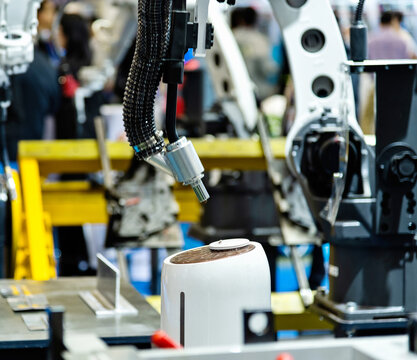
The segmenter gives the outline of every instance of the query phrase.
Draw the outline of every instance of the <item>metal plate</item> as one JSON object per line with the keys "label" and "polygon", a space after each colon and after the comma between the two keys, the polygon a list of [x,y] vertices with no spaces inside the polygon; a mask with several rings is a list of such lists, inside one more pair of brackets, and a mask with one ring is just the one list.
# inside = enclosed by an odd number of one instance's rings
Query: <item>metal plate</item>
{"label": "metal plate", "polygon": [[[16,285],[26,285],[32,294],[46,294],[50,306],[65,306],[65,330],[67,334],[88,333],[94,334],[109,344],[149,344],[151,335],[160,327],[160,316],[130,284],[121,282],[121,295],[138,310],[138,315],[132,316],[97,318],[79,296],[79,291],[93,291],[96,287],[96,278],[92,277],[74,278],[63,278],[42,282],[27,280],[18,281],[10,280],[0,280],[0,288]],[[0,297],[0,349],[8,349],[42,347],[46,347],[48,335],[46,331],[30,331],[22,320],[20,314],[14,313],[8,305],[6,299]],[[0,350],[0,358],[2,357]]]}
{"label": "metal plate", "polygon": [[120,270],[101,254],[97,254],[98,267],[97,268],[97,289],[100,293],[110,304],[111,308],[119,308],[120,280]]}

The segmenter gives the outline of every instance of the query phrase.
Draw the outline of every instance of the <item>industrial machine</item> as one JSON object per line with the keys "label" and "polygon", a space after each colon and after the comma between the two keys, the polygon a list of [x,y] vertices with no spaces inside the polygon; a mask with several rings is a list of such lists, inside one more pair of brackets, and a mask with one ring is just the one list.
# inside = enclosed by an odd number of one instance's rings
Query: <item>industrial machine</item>
{"label": "industrial machine", "polygon": [[[362,46],[353,56],[354,61],[348,62],[333,14],[327,0],[270,0],[280,25],[287,47],[296,91],[297,117],[287,140],[287,156],[288,166],[301,185],[317,227],[331,246],[329,293],[318,291],[313,308],[336,325],[336,335],[345,336],[375,333],[405,332],[409,316],[417,312],[417,293],[413,280],[416,273],[415,234],[417,227],[416,214],[417,147],[412,136],[416,130],[416,61],[364,61],[366,57]],[[173,175],[185,185],[191,185],[200,201],[207,201],[209,196],[202,182],[203,167],[190,141],[177,135],[175,126],[177,85],[182,81],[184,52],[192,47],[197,55],[203,55],[212,44],[212,27],[207,23],[209,0],[197,0],[195,20],[191,23],[185,0],[139,0],[139,21],[136,53],[126,91],[124,115],[127,136],[138,157]],[[240,240],[232,248],[220,241],[205,254],[207,247],[191,253],[175,255],[166,260],[163,281],[164,291],[162,325],[182,342],[189,326],[199,342],[198,323],[202,318],[208,325],[212,319],[218,323],[210,330],[215,332],[223,320],[222,311],[233,314],[235,327],[240,312],[244,323],[250,327],[250,318],[244,318],[243,309],[269,306],[269,275],[264,255],[258,244]],[[299,359],[311,357],[357,359],[416,358],[407,352],[407,337],[394,337],[362,341],[348,339],[319,343],[271,344],[218,349],[188,349],[181,353],[142,352],[138,358],[238,358],[244,356],[248,358],[274,358],[284,352],[290,352]],[[363,71],[376,73],[376,141],[374,146],[367,143],[355,119],[353,94],[349,74]],[[153,112],[155,93],[162,77],[168,85],[167,116],[168,146],[155,126]],[[0,63],[7,86],[7,74],[21,71],[30,59],[28,42],[20,62]],[[364,27],[361,21],[364,0],[359,2],[352,36],[364,46]],[[206,299],[199,299],[204,290],[207,298],[214,296],[219,308],[217,314],[211,310],[199,318],[204,309],[199,307]],[[20,40],[19,28],[6,27],[5,40]],[[245,299],[244,287],[255,294],[256,304],[242,303]],[[413,352],[416,348],[415,323],[408,345]],[[3,11],[17,2],[1,2]],[[27,0],[28,8],[33,10],[38,2]],[[218,286],[225,279],[231,283],[231,288]],[[242,342],[241,337],[226,342],[235,345]],[[33,31],[33,25],[22,28],[27,32]],[[191,292],[198,292],[196,297],[186,297]],[[231,300],[235,297],[242,301],[239,305]],[[3,113],[9,100],[4,98]],[[255,317],[265,324],[265,317]],[[9,180],[9,193],[14,188]],[[57,358],[63,349],[59,345]],[[107,352],[102,348],[95,353]]]}
{"label": "industrial machine", "polygon": [[[411,137],[415,124],[414,114],[415,62],[367,62],[364,47],[366,43],[366,30],[361,20],[364,1],[359,1],[351,42],[357,40],[359,52],[353,54],[354,62],[348,62],[340,33],[328,1],[296,0],[274,0],[271,4],[283,33],[295,86],[297,112],[295,122],[287,138],[287,164],[301,185],[314,220],[324,239],[331,244],[330,269],[330,290],[328,294],[318,294],[315,301],[315,309],[338,325],[341,335],[364,331],[397,331],[405,328],[408,314],[417,311],[417,293],[412,283],[416,268],[414,236],[417,228],[415,214],[415,189],[417,170],[417,161],[415,145]],[[139,2],[139,25],[137,50],[126,92],[124,117],[129,140],[139,157],[175,175],[176,179],[194,188],[200,201],[205,201],[209,198],[201,182],[203,168],[190,142],[183,138],[179,139],[175,131],[175,104],[177,84],[182,81],[182,59],[185,49],[193,47],[196,55],[202,55],[211,45],[211,27],[207,22],[208,0],[196,2],[196,23],[189,23],[184,1],[143,1]],[[372,147],[367,144],[355,117],[353,93],[349,73],[362,71],[375,72],[377,85],[376,146]],[[168,84],[167,133],[170,143],[167,147],[153,123],[153,99],[161,75]]]}
{"label": "industrial machine", "polygon": [[[417,311],[416,291],[411,282],[417,272],[414,247],[415,229],[415,193],[416,167],[415,142],[410,137],[416,124],[414,110],[416,63],[412,61],[394,62],[383,61],[373,62],[364,61],[366,55],[363,50],[352,54],[353,63],[334,58],[338,44],[329,44],[333,40],[342,43],[335,34],[328,36],[323,30],[323,7],[313,8],[319,3],[310,1],[271,3],[283,30],[294,77],[297,101],[297,119],[287,139],[287,162],[301,185],[317,226],[331,246],[329,273],[330,285],[329,294],[320,294],[316,296],[314,308],[337,324],[336,333],[343,334],[395,331],[406,328],[408,314]],[[352,94],[349,77],[342,79],[350,73],[363,71],[376,73],[376,144],[374,148],[367,145],[354,117]],[[359,34],[365,30],[361,20],[364,2],[360,0],[352,34],[352,46],[357,36],[359,41],[366,45],[366,40]],[[289,15],[283,18],[282,14],[289,11],[294,17],[314,16],[316,10],[321,12],[320,23],[299,22],[293,26],[288,23]],[[318,64],[321,55],[328,72]],[[301,44],[292,46],[296,39],[301,39]],[[298,94],[298,87],[303,82],[301,90],[302,98]],[[332,55],[336,62],[332,73]],[[317,58],[307,63],[306,57]],[[344,64],[340,75],[340,64]],[[326,18],[332,19],[330,12]]]}
{"label": "industrial machine", "polygon": [[[271,298],[269,268],[266,256],[261,244],[244,239],[228,239],[214,242],[208,246],[197,248],[173,255],[164,260],[161,283],[162,294],[161,319],[161,329],[171,336],[173,340],[185,347],[224,346],[240,345],[244,343],[244,334],[242,330],[242,315],[244,311],[271,311]],[[262,317],[260,328],[261,333],[266,325]],[[269,325],[273,330],[273,321]]]}
{"label": "industrial machine", "polygon": [[4,170],[4,174],[0,180],[0,223],[1,227],[0,238],[0,277],[4,277],[6,272],[5,265],[5,248],[9,234],[9,226],[8,217],[10,206],[10,201],[16,199],[16,188],[13,177],[6,145],[7,138],[5,130],[7,119],[7,111],[10,106],[11,102],[10,76],[20,74],[26,71],[29,65],[33,61],[34,53],[33,37],[37,34],[37,10],[41,0],[24,0],[19,2],[6,0],[0,2],[0,125],[1,161]]}
{"label": "industrial machine", "polygon": [[[10,105],[11,100],[10,95],[10,85],[9,76],[20,74],[26,71],[29,65],[33,60],[34,52],[33,38],[37,32],[37,11],[41,0],[26,0],[22,3],[12,2],[5,0],[0,2],[0,19],[1,23],[0,36],[0,85],[2,90],[2,94],[0,100],[0,105],[2,112],[1,116],[2,140],[2,146],[5,146],[4,124],[7,120],[7,109]],[[16,191],[10,168],[7,152],[2,150],[2,161],[5,168],[5,173],[9,194],[13,200],[16,196]]]}

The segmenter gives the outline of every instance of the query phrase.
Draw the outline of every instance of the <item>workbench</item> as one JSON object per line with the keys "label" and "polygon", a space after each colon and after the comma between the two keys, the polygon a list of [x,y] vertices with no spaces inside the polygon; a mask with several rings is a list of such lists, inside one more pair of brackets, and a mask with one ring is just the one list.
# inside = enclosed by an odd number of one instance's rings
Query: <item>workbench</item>
{"label": "workbench", "polygon": [[[66,334],[79,334],[88,333],[96,335],[108,344],[130,344],[140,347],[150,347],[150,336],[160,327],[160,316],[136,290],[129,284],[121,282],[121,293],[138,311],[138,315],[130,316],[102,318],[97,318],[93,312],[83,301],[79,295],[79,291],[92,291],[96,286],[96,277],[84,277],[82,278],[62,278],[41,282],[30,280],[0,280],[0,289],[11,285],[24,286],[33,294],[45,294],[50,306],[61,306],[65,307],[64,324]],[[48,345],[48,331],[30,331],[22,320],[21,313],[14,313],[5,299],[0,297],[0,359],[6,359],[8,354],[22,354],[26,351],[34,358],[32,351],[37,354],[42,354]]]}

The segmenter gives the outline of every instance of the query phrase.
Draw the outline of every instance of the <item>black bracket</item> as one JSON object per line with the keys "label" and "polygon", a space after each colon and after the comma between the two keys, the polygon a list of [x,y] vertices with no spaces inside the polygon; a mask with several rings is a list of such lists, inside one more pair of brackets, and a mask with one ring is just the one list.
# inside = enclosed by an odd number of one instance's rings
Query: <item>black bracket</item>
{"label": "black bracket", "polygon": [[276,342],[276,335],[274,323],[274,317],[272,311],[265,311],[259,310],[257,311],[243,311],[244,323],[244,343],[247,344],[259,343],[272,342]]}
{"label": "black bracket", "polygon": [[[173,4],[171,27],[171,37],[166,59],[164,59],[164,68],[163,81],[168,84],[182,84],[184,77],[184,56],[189,49],[197,49],[198,29],[198,24],[190,22],[190,13],[186,11],[185,1],[180,1]],[[214,41],[214,30],[212,24],[207,24],[206,31],[206,49],[210,49],[213,45]],[[234,2],[233,0],[229,0],[230,2]]]}

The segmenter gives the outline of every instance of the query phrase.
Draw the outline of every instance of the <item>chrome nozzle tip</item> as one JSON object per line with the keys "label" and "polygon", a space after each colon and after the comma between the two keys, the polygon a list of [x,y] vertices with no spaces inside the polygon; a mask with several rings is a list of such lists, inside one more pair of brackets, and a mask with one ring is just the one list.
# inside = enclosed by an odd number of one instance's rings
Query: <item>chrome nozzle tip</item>
{"label": "chrome nozzle tip", "polygon": [[206,203],[210,196],[202,181],[200,179],[193,184],[191,185],[200,203]]}

